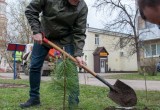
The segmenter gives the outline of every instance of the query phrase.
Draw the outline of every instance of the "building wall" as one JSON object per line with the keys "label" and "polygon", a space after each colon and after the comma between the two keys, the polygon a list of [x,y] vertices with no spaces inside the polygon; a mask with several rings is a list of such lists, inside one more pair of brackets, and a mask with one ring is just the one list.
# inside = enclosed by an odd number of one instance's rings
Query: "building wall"
{"label": "building wall", "polygon": [[[141,48],[141,66],[149,66],[150,64],[148,63],[152,63],[152,60],[154,64],[155,62],[154,66],[155,65],[159,62],[160,62],[160,39],[158,38],[159,39],[145,40],[143,43],[144,46],[142,50]],[[147,47],[149,46],[150,49],[149,50],[151,52],[148,52],[148,48],[146,50],[146,46]],[[151,45],[155,45],[156,47],[157,48],[152,48]],[[146,52],[149,53],[151,54],[146,55]],[[151,53],[153,52],[156,54]]]}
{"label": "building wall", "polygon": [[[137,59],[136,54],[132,56],[126,56],[125,57],[125,53],[127,55],[127,49],[121,50],[122,49],[115,50],[115,46],[119,40],[120,38],[120,37],[109,35],[108,35],[101,33],[100,35],[98,32],[94,32],[90,31],[87,30],[86,35],[87,33],[87,37],[85,41],[86,42],[84,48],[84,55],[83,57],[85,61],[86,59],[87,65],[90,69],[94,70],[93,55],[93,53],[97,47],[105,47],[109,54],[108,59],[108,68],[112,69],[110,70],[113,71],[137,71]],[[99,45],[95,45],[95,34],[99,34],[99,41]],[[124,56],[120,56],[120,52],[124,51]],[[87,59],[86,57],[87,55]],[[97,63],[99,63],[98,61]]]}
{"label": "building wall", "polygon": [[[5,48],[6,51],[6,44],[5,46],[6,38],[5,36],[7,35],[7,21],[6,14],[6,10],[7,2],[6,4],[5,0],[0,0],[0,51],[1,53],[0,54],[2,54],[2,50],[3,52]],[[2,57],[2,55],[0,55],[1,56],[0,60],[0,69],[3,69],[1,70],[6,71],[8,66],[6,59]]]}
{"label": "building wall", "polygon": [[87,36],[85,41],[84,52],[83,50],[84,54],[83,58],[86,62],[88,67],[92,70],[94,70],[94,67],[93,62],[94,64],[93,59],[93,53],[96,47],[95,48],[94,41],[95,43],[94,38],[94,34],[93,33],[89,33],[87,30],[86,34]]}
{"label": "building wall", "polygon": [[[110,67],[112,71],[137,71],[137,61],[136,54],[135,54],[132,56],[128,56],[128,49],[130,49],[130,47],[127,47],[123,49],[115,49],[115,44],[116,46],[117,42],[119,42],[120,37],[114,36],[110,36],[102,35],[102,39],[100,39],[101,43],[101,46],[104,46],[107,50],[109,52],[108,61],[109,67]],[[120,52],[123,52],[123,54],[121,57]]]}
{"label": "building wall", "polygon": [[5,39],[6,37],[5,38],[6,35],[7,30],[6,32],[7,29],[7,21],[6,14],[6,10],[7,2],[6,4],[5,0],[0,0],[0,47],[3,48],[5,47],[4,43],[5,44],[4,42],[7,40]]}

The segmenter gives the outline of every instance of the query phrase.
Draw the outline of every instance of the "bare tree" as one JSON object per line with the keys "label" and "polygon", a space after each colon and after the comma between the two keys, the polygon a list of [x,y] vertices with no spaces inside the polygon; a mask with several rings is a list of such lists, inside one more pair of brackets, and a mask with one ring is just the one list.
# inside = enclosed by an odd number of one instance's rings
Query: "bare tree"
{"label": "bare tree", "polygon": [[12,53],[10,52],[6,52],[6,50],[8,43],[16,43],[27,44],[32,42],[32,41],[30,37],[32,33],[32,32],[26,18],[25,19],[25,14],[24,14],[26,6],[28,5],[29,1],[30,0],[17,0],[12,2],[11,1],[7,3],[7,10],[5,10],[5,18],[7,18],[3,24],[3,27],[2,25],[0,26],[4,28],[5,31],[3,31],[1,39],[0,47],[1,47],[0,51],[1,57],[5,58],[9,64],[9,66],[13,69],[11,62],[12,58]]}
{"label": "bare tree", "polygon": [[[136,8],[136,4],[134,0],[96,0],[95,4],[94,5],[98,10],[96,11],[103,11],[103,15],[106,15],[107,17],[104,22],[105,28],[106,30],[115,31],[121,33],[125,33],[129,35],[125,37],[121,37],[119,41],[116,46],[117,47],[122,48],[126,48],[124,47],[129,46],[129,52],[128,50],[129,55],[132,55],[136,53],[137,57],[137,64],[139,69],[140,67],[140,35],[143,33],[139,33],[137,27],[137,21],[138,9]],[[123,40],[123,44],[122,42]]]}
{"label": "bare tree", "polygon": [[8,9],[9,9],[7,13],[8,19],[9,19],[8,22],[8,29],[7,31],[10,37],[12,37],[10,36],[14,37],[14,41],[13,39],[12,42],[23,43],[30,43],[32,42],[30,37],[32,33],[30,32],[32,32],[26,18],[24,13],[25,11],[25,9],[29,2],[28,0],[16,0],[18,1],[10,2],[8,5]]}

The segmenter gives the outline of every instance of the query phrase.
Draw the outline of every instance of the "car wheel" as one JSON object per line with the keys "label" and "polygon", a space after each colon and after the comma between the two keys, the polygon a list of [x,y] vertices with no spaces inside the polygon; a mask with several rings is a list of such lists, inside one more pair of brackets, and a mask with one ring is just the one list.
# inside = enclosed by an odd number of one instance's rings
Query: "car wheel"
{"label": "car wheel", "polygon": [[50,70],[43,70],[42,72],[42,76],[49,76],[50,74]]}

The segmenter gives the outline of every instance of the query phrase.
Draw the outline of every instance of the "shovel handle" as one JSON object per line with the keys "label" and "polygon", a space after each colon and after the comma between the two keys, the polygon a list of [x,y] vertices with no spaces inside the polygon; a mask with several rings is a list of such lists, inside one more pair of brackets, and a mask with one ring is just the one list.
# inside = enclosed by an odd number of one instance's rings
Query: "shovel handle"
{"label": "shovel handle", "polygon": [[[43,41],[44,42],[48,44],[54,48],[59,51],[63,54],[74,62],[77,62],[77,60],[72,56],[59,47],[57,45],[50,41],[46,38],[44,36]],[[87,66],[83,65],[82,64],[82,68],[87,71],[87,72],[91,74],[102,82],[106,85],[111,89],[113,90],[114,88],[111,84],[106,81],[101,77],[94,72],[95,71],[90,70]]]}

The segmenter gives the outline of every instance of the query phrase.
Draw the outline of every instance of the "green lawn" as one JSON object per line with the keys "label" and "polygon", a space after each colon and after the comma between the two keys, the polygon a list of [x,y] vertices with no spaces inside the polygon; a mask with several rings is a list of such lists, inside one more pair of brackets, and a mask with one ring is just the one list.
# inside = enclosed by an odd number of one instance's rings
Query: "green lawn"
{"label": "green lawn", "polygon": [[[80,100],[79,109],[76,110],[104,110],[106,107],[111,106],[117,106],[107,97],[108,91],[109,93],[108,87],[99,87],[82,85],[80,87],[80,92],[81,92],[80,96]],[[19,107],[19,103],[26,101],[28,99],[28,95],[29,87],[25,88],[0,88],[0,110],[21,110]],[[34,107],[24,110],[62,110],[62,100],[61,100],[57,97],[63,97],[58,95],[53,91],[52,91],[50,86],[50,82],[42,82],[41,85],[41,101],[42,105],[39,107]],[[138,99],[138,103],[136,107],[136,108],[140,109],[140,110],[146,106],[150,108],[152,110],[159,110],[160,106],[160,92],[156,91],[152,91],[148,92],[148,100],[146,100],[145,91],[136,91]],[[27,84],[28,86],[28,81],[26,80],[0,80],[0,83],[8,83],[23,84]]]}
{"label": "green lawn", "polygon": [[[106,75],[105,78],[112,79],[124,79],[137,80],[144,80],[145,79],[144,75],[141,75],[137,73],[127,74],[115,74],[115,76],[113,72],[113,75]],[[160,81],[160,73],[158,73],[157,76],[152,76],[146,75],[146,79],[149,80],[155,80]]]}

